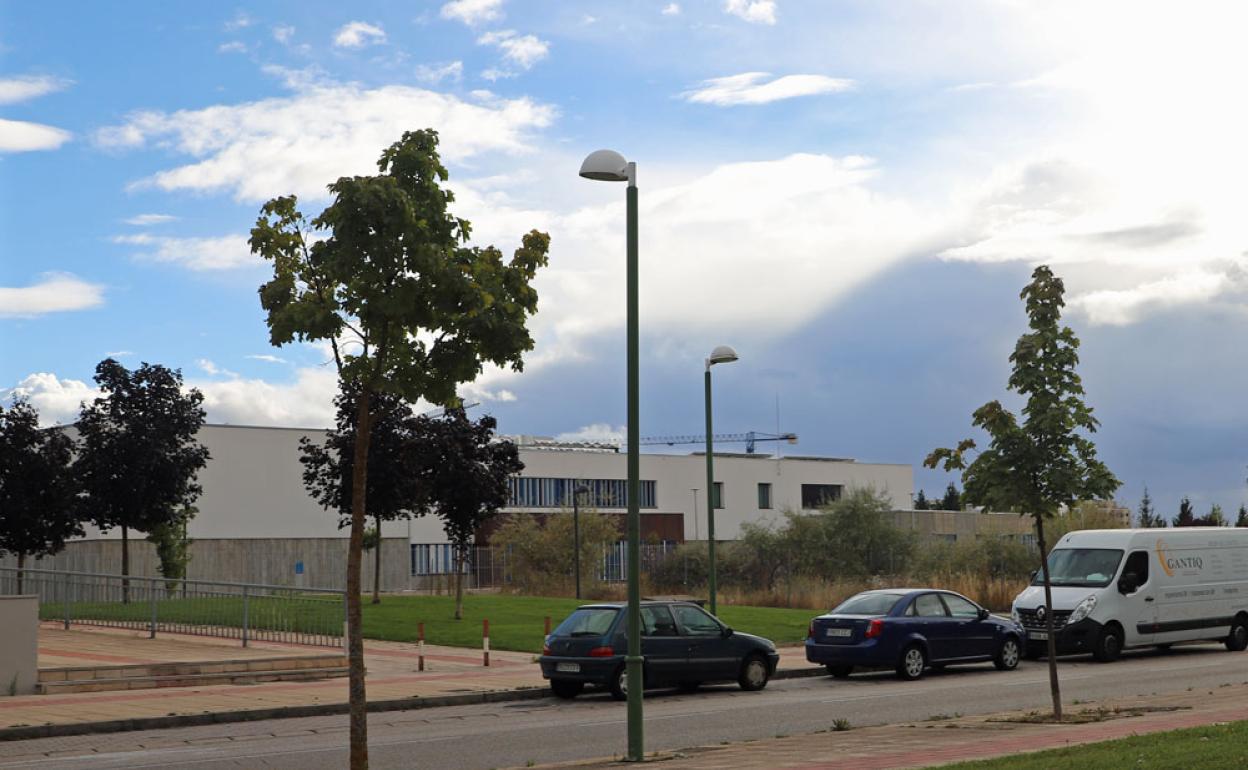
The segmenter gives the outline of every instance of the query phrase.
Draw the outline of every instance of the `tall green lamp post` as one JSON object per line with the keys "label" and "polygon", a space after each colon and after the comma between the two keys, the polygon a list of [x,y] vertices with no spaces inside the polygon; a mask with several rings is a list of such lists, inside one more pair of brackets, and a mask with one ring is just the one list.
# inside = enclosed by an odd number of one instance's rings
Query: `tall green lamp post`
{"label": "tall green lamp post", "polygon": [[705,373],[704,378],[705,396],[707,498],[708,546],[708,585],[711,615],[717,615],[716,541],[715,536],[714,511],[718,500],[715,491],[713,464],[712,390],[711,381],[711,367],[716,364],[738,361],[738,355],[731,347],[722,345],[716,347],[705,361]]}
{"label": "tall green lamp post", "polygon": [[640,636],[640,591],[639,574],[640,556],[639,469],[639,406],[638,243],[638,193],[636,183],[636,165],[613,150],[597,150],[586,157],[579,172],[582,177],[599,181],[626,182],[627,307],[627,522],[628,600],[627,604],[628,642],[626,666],[628,761],[644,761],[643,714],[642,692],[643,688]]}

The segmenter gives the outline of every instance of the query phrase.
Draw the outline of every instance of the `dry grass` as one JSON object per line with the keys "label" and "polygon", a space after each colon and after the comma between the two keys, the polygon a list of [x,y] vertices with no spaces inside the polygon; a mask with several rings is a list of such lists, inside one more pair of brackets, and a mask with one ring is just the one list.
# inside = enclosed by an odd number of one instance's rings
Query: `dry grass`
{"label": "dry grass", "polygon": [[840,580],[830,581],[807,578],[794,578],[791,582],[781,581],[772,591],[731,588],[720,590],[721,601],[730,604],[827,610],[837,605],[847,598],[861,591],[882,588],[905,587],[935,587],[951,590],[965,595],[996,612],[1008,612],[1015,596],[1027,586],[1026,579],[995,578],[975,573],[954,573],[920,578],[904,576],[882,576],[861,580]]}

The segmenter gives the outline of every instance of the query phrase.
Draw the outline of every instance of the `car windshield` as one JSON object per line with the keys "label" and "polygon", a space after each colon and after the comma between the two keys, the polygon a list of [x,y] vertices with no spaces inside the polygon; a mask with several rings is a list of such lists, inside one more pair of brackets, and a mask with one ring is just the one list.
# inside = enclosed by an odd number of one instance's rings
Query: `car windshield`
{"label": "car windshield", "polygon": [[856,595],[847,600],[833,610],[831,614],[862,615],[887,615],[898,601],[902,598],[902,594],[890,593],[869,592]]}
{"label": "car windshield", "polygon": [[[1124,551],[1117,549],[1065,548],[1054,550],[1049,554],[1048,563],[1051,584],[1055,586],[1099,587],[1108,585],[1117,571]],[[1043,577],[1042,572],[1037,572],[1031,585],[1043,585]]]}
{"label": "car windshield", "polygon": [[553,635],[574,637],[583,636],[604,636],[610,628],[616,617],[618,610],[614,608],[582,608],[575,611],[554,630]]}

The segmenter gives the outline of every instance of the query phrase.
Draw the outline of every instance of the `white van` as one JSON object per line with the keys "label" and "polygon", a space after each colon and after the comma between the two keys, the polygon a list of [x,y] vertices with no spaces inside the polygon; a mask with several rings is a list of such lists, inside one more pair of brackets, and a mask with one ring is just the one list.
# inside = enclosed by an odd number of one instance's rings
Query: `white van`
{"label": "white van", "polygon": [[[1099,661],[1114,661],[1125,648],[1149,646],[1166,647],[1178,642],[1222,641],[1231,652],[1248,648],[1248,529],[1210,527],[1193,528],[1089,530],[1071,532],[1060,539],[1049,555],[1054,633],[1058,653],[1092,653]],[[1046,608],[1042,576],[1037,572],[1031,584],[1013,602],[1012,617],[1027,630],[1026,656],[1034,658],[1047,652]]]}

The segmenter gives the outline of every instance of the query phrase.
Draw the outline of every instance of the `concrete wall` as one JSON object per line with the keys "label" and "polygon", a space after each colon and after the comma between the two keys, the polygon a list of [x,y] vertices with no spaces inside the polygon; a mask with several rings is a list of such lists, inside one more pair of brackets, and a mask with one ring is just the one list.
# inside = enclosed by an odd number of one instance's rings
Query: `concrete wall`
{"label": "concrete wall", "polygon": [[[257,583],[300,587],[345,589],[347,542],[346,538],[196,539],[195,540],[192,544],[188,578],[197,580]],[[120,574],[121,564],[121,542],[109,539],[70,542],[61,553],[48,558],[26,561],[29,568]],[[382,542],[382,591],[407,590],[410,568],[410,554],[407,538],[384,538]],[[159,577],[155,547],[144,540],[130,540],[131,575]],[[372,588],[374,565],[373,554],[366,551],[362,568],[363,584],[368,591]],[[0,558],[0,566],[15,567],[16,560],[9,556]],[[296,562],[303,562],[303,575],[296,575]]]}
{"label": "concrete wall", "polygon": [[0,696],[32,694],[35,690],[37,670],[38,596],[0,596],[0,643]]}

